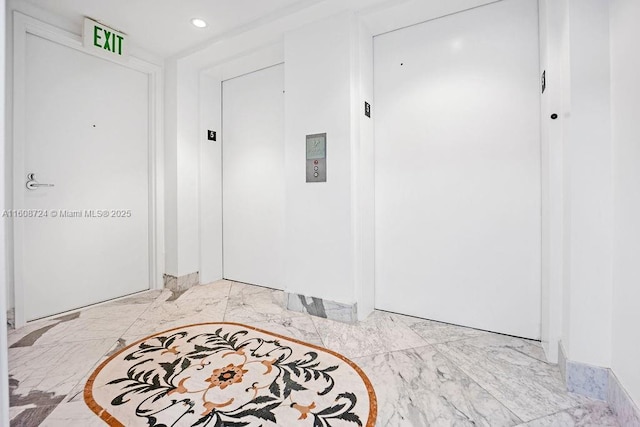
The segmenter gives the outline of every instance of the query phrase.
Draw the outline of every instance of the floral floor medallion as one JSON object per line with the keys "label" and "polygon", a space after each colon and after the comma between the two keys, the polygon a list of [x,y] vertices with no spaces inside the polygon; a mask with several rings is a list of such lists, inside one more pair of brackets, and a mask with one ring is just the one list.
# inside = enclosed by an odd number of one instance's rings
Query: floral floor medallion
{"label": "floral floor medallion", "polygon": [[177,328],[154,335],[130,345],[108,359],[97,368],[86,384],[84,393],[85,401],[93,411],[111,426],[169,426],[252,427],[293,426],[307,427],[374,426],[377,410],[376,397],[368,378],[355,364],[338,354],[322,348],[240,324],[228,323],[206,323]]}

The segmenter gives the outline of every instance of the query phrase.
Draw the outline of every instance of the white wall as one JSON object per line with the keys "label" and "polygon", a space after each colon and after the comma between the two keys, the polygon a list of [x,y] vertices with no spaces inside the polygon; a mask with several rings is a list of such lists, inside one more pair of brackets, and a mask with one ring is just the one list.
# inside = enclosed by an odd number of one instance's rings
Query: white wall
{"label": "white wall", "polygon": [[[556,342],[561,341],[569,360],[609,368],[611,361],[613,230],[613,150],[611,138],[610,99],[609,3],[598,0],[541,0],[542,61],[547,71],[547,91],[543,97],[542,139],[543,171],[543,282],[542,326],[543,344],[549,358],[556,361]],[[554,121],[548,117],[554,112],[560,117]]]}
{"label": "white wall", "polygon": [[177,158],[178,146],[176,138],[178,124],[176,120],[178,104],[178,90],[177,86],[178,74],[177,60],[165,63],[165,92],[164,96],[165,104],[165,127],[164,131],[165,139],[164,153],[165,163],[165,273],[176,276],[178,275],[178,250],[177,246],[178,232],[177,177]]}
{"label": "white wall", "polygon": [[565,154],[566,174],[568,189],[565,194],[568,203],[567,220],[564,225],[569,251],[565,255],[565,268],[569,268],[569,278],[564,285],[565,311],[563,341],[569,359],[599,366],[610,366],[611,354],[612,242],[613,225],[612,164],[612,153],[610,117],[609,37],[608,3],[599,0],[570,0],[570,96],[571,104],[569,114],[563,118],[568,129]]}
{"label": "white wall", "polygon": [[[343,303],[355,303],[354,272],[352,248],[354,230],[351,221],[352,208],[351,153],[351,55],[352,16],[347,13],[308,25],[285,35],[285,178],[286,182],[284,276],[285,289],[289,292],[319,297]],[[327,132],[327,183],[305,183],[305,135]]]}
{"label": "white wall", "polygon": [[[200,147],[199,182],[199,213],[200,229],[199,233],[200,249],[200,283],[209,283],[223,278],[222,185],[222,148],[223,140],[222,117],[222,94],[221,90],[223,81],[257,70],[269,67],[284,62],[284,42],[280,42],[257,49],[249,53],[233,58],[214,67],[205,69],[200,72],[200,84],[197,95],[199,99],[199,143]],[[216,143],[206,140],[206,132],[210,129],[218,132]],[[195,64],[189,63],[189,67],[196,69]]]}
{"label": "white wall", "polygon": [[[199,213],[198,209],[199,191],[199,169],[200,141],[206,136],[199,134],[198,121],[199,117],[198,98],[192,94],[199,92],[199,73],[191,69],[178,64],[180,78],[178,87],[177,138],[178,151],[177,155],[178,189],[177,195],[178,207],[178,265],[177,276],[181,276],[199,271]],[[170,136],[166,143],[172,143]]]}
{"label": "white wall", "polygon": [[[352,127],[352,184],[353,200],[352,225],[354,229],[354,272],[356,300],[358,304],[358,319],[363,320],[374,310],[375,294],[375,214],[374,210],[375,200],[374,172],[375,162],[374,139],[375,104],[374,95],[373,54],[373,33],[365,23],[360,22],[353,27],[351,103]],[[364,104],[366,100],[371,106],[371,118],[364,115]]]}
{"label": "white wall", "polygon": [[378,35],[423,22],[495,2],[495,0],[458,0],[436,1],[412,0],[405,0],[401,1],[387,2],[376,6],[372,6],[369,10],[365,10],[362,14],[362,18],[367,24],[372,31],[374,35]]}
{"label": "white wall", "polygon": [[[640,125],[638,118],[640,114],[640,53],[636,46],[640,36],[637,22],[640,17],[640,3],[633,0],[614,0],[610,2],[575,0],[540,0],[546,19],[542,26],[547,35],[541,55],[547,68],[548,92],[543,98],[545,113],[556,112],[561,116],[555,123],[543,120],[543,142],[549,162],[547,189],[547,230],[548,260],[543,289],[548,297],[543,302],[543,343],[548,354],[553,360],[555,340],[561,339],[570,360],[610,368],[635,401],[640,403],[640,342],[637,338],[640,313],[637,306],[640,299],[640,264],[637,258],[640,251]],[[564,246],[561,254],[554,252],[559,245]],[[562,284],[562,294],[557,293],[560,280]]]}
{"label": "white wall", "polygon": [[[562,331],[563,247],[563,232],[564,184],[563,127],[568,109],[563,107],[563,98],[567,97],[568,80],[565,76],[568,62],[568,21],[567,0],[541,0],[539,4],[540,28],[540,75],[546,70],[546,89],[542,97],[541,108],[542,202],[542,276],[541,333],[542,341],[548,360],[556,362],[558,358],[558,344],[561,339]],[[549,118],[554,113],[560,117],[555,120]]]}
{"label": "white wall", "polygon": [[640,18],[640,3],[636,0],[611,0],[611,69],[612,91],[612,116],[614,151],[614,207],[615,213],[613,295],[613,331],[612,364],[613,371],[635,401],[640,404],[640,340],[637,335],[640,322],[640,215],[640,100],[640,51],[637,44],[640,39],[640,28],[637,23]]}
{"label": "white wall", "polygon": [[[345,303],[360,302],[360,315],[367,315],[373,308],[373,232],[373,212],[366,207],[373,204],[373,179],[359,179],[360,174],[373,176],[373,127],[371,119],[363,120],[364,98],[372,102],[372,34],[363,26],[357,25],[352,14],[344,13],[301,28],[301,23],[284,17],[280,28],[300,27],[286,34],[285,39],[249,50],[243,54],[230,55],[229,45],[241,50],[247,48],[247,39],[278,40],[272,33],[274,28],[261,28],[253,34],[241,34],[225,43],[219,43],[195,56],[175,60],[181,67],[175,82],[168,86],[168,97],[175,88],[191,91],[190,98],[199,96],[201,134],[208,126],[219,131],[220,97],[218,85],[224,80],[285,61],[285,105],[286,114],[285,137],[289,162],[285,167],[291,192],[287,196],[287,229],[292,242],[285,263],[289,285],[286,290]],[[216,199],[220,186],[218,179],[220,154],[215,144],[201,142],[200,177],[200,266],[202,283],[220,278],[220,229],[216,223],[220,205]],[[327,131],[328,135],[329,176],[327,184],[306,184],[304,168],[305,134]],[[198,89],[181,82],[184,78],[207,62],[216,64],[208,69]],[[185,116],[179,115],[186,120],[177,122],[177,129],[170,128],[168,133],[180,134],[179,128],[192,126]],[[175,158],[183,147],[167,142],[168,154]],[[308,247],[317,258],[310,262],[304,254]],[[362,197],[356,199],[351,193],[361,191]],[[182,230],[174,220],[175,230]],[[167,108],[175,108],[168,101]],[[181,261],[182,255],[173,254]]]}
{"label": "white wall", "polygon": [[[303,37],[297,44],[297,53],[287,47],[287,57],[297,71],[299,87],[307,94],[334,94],[334,89],[345,88],[337,95],[350,99],[351,105],[342,104],[342,114],[321,115],[315,119],[307,117],[305,121],[324,120],[330,124],[322,127],[338,129],[339,139],[348,140],[348,145],[338,145],[340,152],[335,152],[336,139],[329,140],[329,156],[339,156],[328,166],[339,173],[328,177],[333,180],[340,179],[340,185],[326,183],[332,191],[324,192],[320,200],[332,201],[332,207],[319,204],[329,214],[327,223],[318,218],[323,212],[311,212],[312,222],[307,221],[307,213],[296,201],[295,224],[312,226],[318,220],[322,229],[328,229],[332,221],[341,224],[323,245],[339,241],[344,252],[338,259],[337,270],[321,279],[313,279],[319,267],[311,262],[301,265],[297,256],[291,258],[291,284],[298,283],[290,290],[347,303],[359,302],[359,316],[365,316],[373,307],[373,178],[373,119],[364,119],[362,110],[364,99],[372,101],[372,35],[378,34],[461,10],[492,2],[489,0],[459,0],[436,3],[415,0],[393,3],[376,0],[328,0],[293,12],[289,15],[266,19],[261,26],[219,36],[208,45],[172,60],[179,64],[177,79],[168,91],[191,91],[183,96],[183,101],[202,105],[218,100],[202,100],[210,91],[182,81],[191,79],[194,71],[206,70],[217,82],[281,62],[285,58],[282,51],[278,62],[272,60],[296,37]],[[183,235],[179,221],[181,206],[176,207],[177,196],[182,191],[178,187],[168,192],[168,215],[175,211],[172,227],[167,217],[167,263],[175,265],[167,272],[184,274],[183,266],[192,263],[186,259],[198,254],[188,250],[171,252],[172,246],[178,247],[178,236]],[[219,235],[205,207],[212,201],[202,198],[200,209],[200,260],[201,280],[205,282],[219,277],[207,271],[207,263],[215,263],[215,248],[219,243]],[[321,48],[313,58],[329,71],[323,75],[310,65],[305,65],[327,91],[304,87],[302,61],[310,58],[312,49],[304,42],[312,36],[310,27],[321,31],[314,39]],[[218,184],[203,168],[205,159],[201,159],[200,194],[212,197]],[[301,105],[302,111],[327,110],[324,106],[311,107],[301,95],[293,92],[293,105]],[[182,127],[199,127],[187,117],[181,115],[173,134],[182,134]],[[169,136],[167,153],[174,156],[173,162],[182,148],[174,137]],[[297,141],[307,133],[301,128],[311,123],[304,122],[289,135]],[[297,248],[306,248],[306,240],[300,236],[295,243]],[[337,58],[340,62],[338,68],[328,66],[326,62]],[[201,145],[203,155],[214,161],[207,149]],[[308,198],[303,186],[298,186],[299,193]],[[292,161],[291,166],[298,169],[301,165]],[[292,142],[292,147],[299,151],[301,147]],[[340,32],[332,35],[330,30],[336,28]],[[337,278],[337,283],[326,283],[333,278]],[[326,28],[319,24],[325,18]],[[332,46],[328,40],[339,40]],[[285,74],[290,73],[288,63]],[[177,109],[171,113],[177,117]],[[185,243],[193,239],[187,236]]]}
{"label": "white wall", "polygon": [[[220,79],[205,73],[200,73],[200,124],[199,129],[200,143],[200,187],[199,201],[200,223],[200,280],[203,285],[223,278],[222,261],[222,164],[221,156],[222,152],[221,103],[221,84]],[[217,132],[217,141],[208,141],[205,137],[209,129]]]}
{"label": "white wall", "polygon": [[165,273],[179,277],[199,271],[200,262],[199,211],[199,171],[200,153],[198,92],[199,88],[199,71],[176,60],[168,60],[165,64],[166,73],[165,88],[165,157],[166,164],[165,207]]}

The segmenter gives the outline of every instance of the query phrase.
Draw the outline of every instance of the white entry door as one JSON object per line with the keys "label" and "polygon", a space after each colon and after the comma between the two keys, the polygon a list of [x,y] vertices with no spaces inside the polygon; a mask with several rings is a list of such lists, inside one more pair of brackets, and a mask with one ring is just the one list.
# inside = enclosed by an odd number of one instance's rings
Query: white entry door
{"label": "white entry door", "polygon": [[[15,185],[17,209],[32,217],[16,219],[16,293],[24,311],[24,320],[28,321],[148,289],[150,281],[149,266],[149,86],[148,75],[27,33],[25,64],[25,138],[22,150],[23,164],[16,164],[18,181]],[[26,187],[28,181],[37,186]],[[49,188],[38,184],[53,184]]]}
{"label": "white entry door", "polygon": [[223,82],[223,231],[224,275],[226,279],[278,289],[282,289],[283,264],[282,260],[284,229],[284,65],[278,65]]}
{"label": "white entry door", "polygon": [[537,2],[533,0],[505,0],[377,37],[375,41],[376,160],[376,308],[528,338],[540,338],[540,125],[538,23]]}

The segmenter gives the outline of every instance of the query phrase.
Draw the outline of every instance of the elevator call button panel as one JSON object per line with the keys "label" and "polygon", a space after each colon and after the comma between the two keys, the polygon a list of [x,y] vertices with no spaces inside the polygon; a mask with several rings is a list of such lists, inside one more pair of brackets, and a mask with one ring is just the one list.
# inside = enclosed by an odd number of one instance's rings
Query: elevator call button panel
{"label": "elevator call button panel", "polygon": [[306,135],[306,182],[326,182],[326,133],[320,134]]}

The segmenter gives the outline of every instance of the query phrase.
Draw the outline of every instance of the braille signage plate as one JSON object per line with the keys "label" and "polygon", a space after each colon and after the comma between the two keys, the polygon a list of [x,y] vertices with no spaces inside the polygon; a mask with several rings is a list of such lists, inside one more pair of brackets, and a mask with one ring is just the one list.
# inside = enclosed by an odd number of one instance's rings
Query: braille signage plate
{"label": "braille signage plate", "polygon": [[95,54],[116,60],[125,61],[128,59],[128,36],[125,34],[93,20],[89,18],[85,18],[84,22],[83,39],[83,44],[85,48],[90,50]]}

